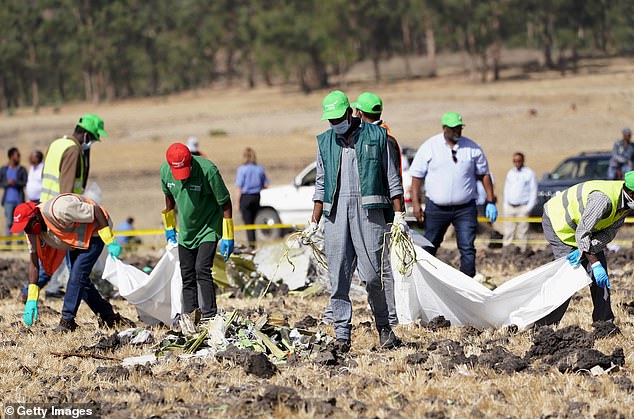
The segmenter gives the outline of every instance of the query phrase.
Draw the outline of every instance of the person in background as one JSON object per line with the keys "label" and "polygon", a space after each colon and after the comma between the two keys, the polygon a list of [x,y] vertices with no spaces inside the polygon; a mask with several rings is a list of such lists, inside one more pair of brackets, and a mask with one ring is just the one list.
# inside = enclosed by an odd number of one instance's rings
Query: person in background
{"label": "person in background", "polygon": [[187,140],[187,147],[190,151],[193,157],[194,156],[199,156],[205,158],[207,157],[199,150],[199,142],[196,136],[189,136]]}
{"label": "person in background", "polygon": [[[139,244],[141,240],[137,237],[133,236],[121,235],[116,235],[116,242],[123,246],[130,244]],[[134,230],[134,218],[128,217],[125,221],[119,224],[116,229],[117,232],[125,232]]]}
{"label": "person in background", "polygon": [[[506,176],[504,188],[504,216],[510,218],[524,218],[528,217],[536,202],[537,196],[537,179],[534,171],[524,165],[525,161],[525,155],[520,152],[513,153],[513,162],[514,168],[510,169]],[[504,230],[504,246],[511,245],[516,235],[519,242],[518,247],[525,251],[527,245],[529,222],[506,222]]]}
{"label": "person in background", "polygon": [[[420,223],[424,220],[425,236],[433,245],[424,248],[431,254],[435,255],[449,226],[454,225],[457,243],[461,256],[460,271],[471,277],[476,275],[475,261],[476,257],[475,240],[478,225],[476,201],[477,197],[477,181],[482,180],[486,195],[485,215],[493,223],[497,218],[496,198],[487,160],[480,146],[469,138],[462,136],[463,123],[462,116],[455,112],[447,112],[441,117],[442,132],[426,140],[418,150],[410,168],[412,179],[412,199],[414,215]],[[426,199],[424,213],[421,205],[419,193],[424,178],[425,179]]]}
{"label": "person in background", "polygon": [[36,150],[30,154],[29,159],[30,165],[26,187],[26,198],[32,202],[39,203],[42,187],[42,174],[44,165],[43,160],[43,152]]}
{"label": "person in background", "polygon": [[[4,190],[1,203],[4,208],[4,212],[6,221],[6,237],[11,235],[10,231],[13,224],[13,217],[14,211],[17,206],[25,201],[24,187],[26,186],[28,175],[25,168],[20,165],[20,153],[17,148],[13,147],[8,150],[8,163],[0,168],[0,183]],[[7,245],[11,244],[9,241]]]}
{"label": "person in background", "polygon": [[[240,196],[240,210],[243,220],[246,225],[254,224],[255,218],[260,207],[260,191],[268,187],[269,183],[264,169],[261,165],[257,164],[255,151],[248,146],[243,153],[243,164],[237,170],[236,179],[235,183],[238,189]],[[248,247],[254,249],[256,244],[255,235],[255,230],[249,229],[247,233]]]}
{"label": "person in background", "polygon": [[[162,189],[165,196],[165,209],[162,214],[167,243],[178,244],[178,250],[182,280],[183,314],[189,315],[193,313],[195,321],[199,310],[203,321],[213,318],[217,313],[216,297],[211,270],[218,243],[220,252],[226,262],[234,249],[234,228],[230,195],[218,169],[210,160],[192,154],[184,144],[174,143],[167,149],[165,162],[161,165],[160,174]],[[177,216],[179,229],[177,239],[176,232]]]}
{"label": "person in background", "polygon": [[631,143],[631,130],[625,127],[622,131],[622,139],[616,140],[613,147],[608,169],[608,179],[612,180],[623,179],[624,172],[625,173],[632,170],[634,157],[634,144]]}

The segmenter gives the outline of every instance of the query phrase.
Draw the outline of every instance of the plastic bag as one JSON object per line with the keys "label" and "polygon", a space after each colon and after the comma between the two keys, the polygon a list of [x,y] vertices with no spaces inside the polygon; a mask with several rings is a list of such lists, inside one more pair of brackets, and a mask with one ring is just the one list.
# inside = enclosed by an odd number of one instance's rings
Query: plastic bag
{"label": "plastic bag", "polygon": [[416,245],[417,261],[411,276],[403,277],[394,270],[396,307],[399,321],[403,325],[419,319],[428,321],[437,316],[442,315],[454,325],[470,325],[481,328],[496,327],[514,324],[523,330],[558,307],[576,292],[589,284],[590,280],[582,266],[574,268],[563,258],[517,276],[492,291],[461,272],[437,259]]}

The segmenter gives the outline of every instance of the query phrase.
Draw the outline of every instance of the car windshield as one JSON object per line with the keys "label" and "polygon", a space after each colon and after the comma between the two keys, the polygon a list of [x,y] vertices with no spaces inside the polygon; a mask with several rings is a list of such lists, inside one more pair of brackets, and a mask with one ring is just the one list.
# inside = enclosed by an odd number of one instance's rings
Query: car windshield
{"label": "car windshield", "polygon": [[601,179],[606,177],[609,163],[609,159],[599,158],[589,158],[587,159],[580,159],[568,160],[564,162],[552,173],[551,178],[555,180],[578,179]]}
{"label": "car windshield", "polygon": [[586,179],[597,179],[606,178],[608,170],[609,160],[590,159],[588,160],[583,160],[579,162],[578,177]]}
{"label": "car windshield", "polygon": [[571,179],[575,178],[578,166],[577,161],[573,160],[568,160],[563,163],[552,173],[551,178],[555,180]]}
{"label": "car windshield", "polygon": [[302,178],[301,183],[299,186],[314,186],[316,179],[316,168],[315,168],[311,170]]}

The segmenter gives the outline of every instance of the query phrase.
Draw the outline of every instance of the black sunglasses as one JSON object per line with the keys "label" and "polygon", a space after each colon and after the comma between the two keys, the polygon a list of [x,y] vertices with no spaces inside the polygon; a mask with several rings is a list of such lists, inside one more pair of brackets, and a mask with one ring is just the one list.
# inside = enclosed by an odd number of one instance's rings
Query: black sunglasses
{"label": "black sunglasses", "polygon": [[452,157],[452,158],[455,164],[456,163],[458,162],[457,155],[457,150],[453,149],[451,149]]}

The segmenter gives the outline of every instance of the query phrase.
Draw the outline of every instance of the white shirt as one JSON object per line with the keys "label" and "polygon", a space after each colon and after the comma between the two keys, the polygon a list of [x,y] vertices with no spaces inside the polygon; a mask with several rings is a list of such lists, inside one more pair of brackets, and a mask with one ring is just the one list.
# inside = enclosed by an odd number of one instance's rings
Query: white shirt
{"label": "white shirt", "polygon": [[529,168],[524,165],[521,169],[513,168],[507,172],[504,188],[504,204],[516,206],[519,205],[526,205],[529,211],[533,208],[536,202],[537,194],[537,179],[535,173]]}
{"label": "white shirt", "polygon": [[453,148],[458,162],[454,162],[452,155],[452,150],[441,132],[424,142],[417,152],[409,171],[412,177],[425,178],[425,196],[438,205],[461,205],[477,198],[477,177],[489,174],[488,162],[482,150],[478,144],[463,135]]}
{"label": "white shirt", "polygon": [[39,201],[42,188],[42,175],[44,163],[42,162],[35,166],[31,166],[29,170],[27,183],[26,186],[26,193],[28,200],[33,201]]}

